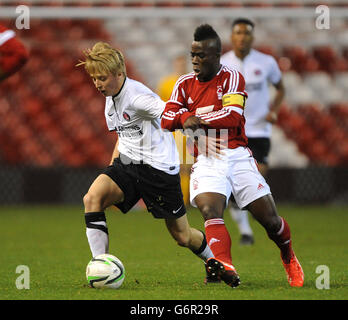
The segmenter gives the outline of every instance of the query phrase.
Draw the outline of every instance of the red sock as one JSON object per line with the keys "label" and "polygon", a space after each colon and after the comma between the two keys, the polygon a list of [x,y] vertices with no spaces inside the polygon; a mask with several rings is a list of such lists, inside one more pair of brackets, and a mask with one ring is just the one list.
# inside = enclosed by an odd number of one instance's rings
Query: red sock
{"label": "red sock", "polygon": [[205,230],[206,234],[207,242],[210,248],[214,255],[214,257],[220,260],[229,264],[232,264],[231,251],[231,239],[229,234],[225,226],[223,219],[219,218],[212,219],[206,220],[205,225]]}
{"label": "red sock", "polygon": [[282,223],[280,229],[277,233],[268,233],[269,238],[274,241],[279,248],[280,248],[282,259],[283,259],[285,263],[289,263],[291,258],[293,254],[292,249],[291,237],[290,228],[288,224],[285,219],[281,217],[282,221]]}

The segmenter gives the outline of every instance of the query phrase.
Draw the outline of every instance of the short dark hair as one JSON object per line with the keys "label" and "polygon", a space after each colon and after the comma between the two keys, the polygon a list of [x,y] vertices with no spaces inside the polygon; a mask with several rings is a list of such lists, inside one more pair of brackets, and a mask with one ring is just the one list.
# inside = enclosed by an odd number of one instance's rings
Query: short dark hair
{"label": "short dark hair", "polygon": [[221,44],[221,40],[219,36],[213,28],[213,27],[208,24],[203,24],[199,26],[198,26],[195,31],[194,34],[194,41],[202,41],[210,39],[212,39],[216,40],[216,45],[218,53],[219,52],[221,52],[221,48],[222,48]]}
{"label": "short dark hair", "polygon": [[255,24],[250,19],[244,18],[238,18],[232,22],[232,29],[233,29],[235,25],[240,24],[245,24],[249,25],[254,29]]}

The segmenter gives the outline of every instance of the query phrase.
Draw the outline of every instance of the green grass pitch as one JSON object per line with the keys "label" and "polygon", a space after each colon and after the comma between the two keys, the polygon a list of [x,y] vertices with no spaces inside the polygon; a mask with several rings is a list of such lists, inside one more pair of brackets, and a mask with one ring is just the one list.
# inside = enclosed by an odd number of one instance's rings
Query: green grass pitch
{"label": "green grass pitch", "polygon": [[[277,211],[289,221],[292,233],[293,246],[305,272],[305,283],[303,288],[292,288],[288,285],[277,247],[268,238],[262,227],[255,220],[250,219],[255,235],[255,245],[243,248],[239,244],[239,235],[235,225],[226,211],[225,220],[232,239],[232,258],[241,278],[241,285],[235,290],[223,284],[204,285],[203,280],[205,275],[203,263],[187,249],[179,247],[170,236],[162,220],[153,219],[151,215],[143,211],[132,211],[126,215],[111,209],[106,212],[110,237],[110,252],[121,259],[126,269],[126,278],[121,288],[117,290],[100,290],[88,288],[85,276],[85,268],[91,257],[87,241],[82,207],[44,206],[1,207],[0,236],[1,240],[0,287],[0,300],[86,300],[236,300],[240,299],[257,300],[303,300],[348,300],[348,231],[348,207],[316,206],[279,206]],[[18,265],[28,266],[30,271],[30,289],[20,289],[16,288],[16,280],[22,273],[15,273]],[[320,282],[321,273],[315,273],[320,265],[328,266],[329,273],[329,289],[317,289],[316,284]],[[189,220],[192,226],[203,229],[203,220],[197,210],[189,209]]]}

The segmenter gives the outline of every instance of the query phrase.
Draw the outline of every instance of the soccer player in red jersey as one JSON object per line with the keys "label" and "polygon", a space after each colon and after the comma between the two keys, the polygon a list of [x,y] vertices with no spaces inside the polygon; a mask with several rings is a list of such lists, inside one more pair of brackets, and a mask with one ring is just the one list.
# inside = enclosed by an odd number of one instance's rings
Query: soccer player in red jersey
{"label": "soccer player in red jersey", "polygon": [[20,40],[15,37],[15,31],[11,30],[0,24],[0,81],[5,79],[17,71],[25,64],[28,59],[28,53],[25,47]]}
{"label": "soccer player in red jersey", "polygon": [[[206,24],[200,26],[195,30],[191,53],[193,72],[179,78],[163,113],[161,123],[162,128],[172,131],[176,129],[183,129],[195,138],[199,153],[197,160],[193,166],[190,181],[190,198],[192,205],[198,207],[205,221],[205,230],[208,243],[215,257],[208,259],[206,266],[207,274],[206,282],[217,282],[222,280],[228,285],[235,288],[240,282],[239,276],[232,263],[231,250],[231,239],[224,222],[223,213],[232,192],[239,207],[247,209],[265,229],[269,237],[280,249],[282,261],[288,277],[288,281],[291,286],[302,287],[304,278],[303,271],[292,248],[289,226],[285,220],[278,215],[274,201],[267,183],[257,168],[257,164],[247,146],[247,140],[244,129],[245,119],[243,114],[246,97],[244,77],[238,72],[220,64],[221,46],[221,40],[213,28]],[[202,139],[202,131],[208,136],[207,141],[212,141],[211,133],[215,134],[216,157],[211,155],[207,149],[200,147],[198,142]],[[224,139],[227,145],[224,147]],[[208,147],[212,145],[208,142]]]}

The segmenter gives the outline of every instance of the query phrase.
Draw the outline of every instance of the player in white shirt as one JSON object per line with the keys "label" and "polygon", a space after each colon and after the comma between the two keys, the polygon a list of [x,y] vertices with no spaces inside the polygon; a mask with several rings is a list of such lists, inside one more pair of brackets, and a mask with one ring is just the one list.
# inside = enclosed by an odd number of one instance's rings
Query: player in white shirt
{"label": "player in white shirt", "polygon": [[[271,145],[270,141],[272,126],[277,120],[277,115],[285,93],[280,71],[276,61],[272,56],[262,53],[252,48],[253,39],[254,23],[247,19],[241,18],[234,21],[232,25],[231,42],[234,49],[224,54],[221,58],[221,63],[242,73],[245,79],[248,96],[244,114],[246,120],[245,129],[246,136],[248,137],[248,145],[258,163],[259,170],[264,177],[268,168],[268,156]],[[232,218],[236,221],[241,235],[240,243],[245,245],[254,243],[253,232],[249,223],[247,210],[240,210],[232,200],[230,210]],[[269,84],[272,84],[276,90],[276,94],[273,103],[270,102],[270,95]]]}
{"label": "player in white shirt", "polygon": [[142,198],[148,210],[156,218],[164,219],[169,232],[179,245],[187,247],[205,261],[213,255],[206,241],[204,233],[191,227],[188,222],[180,184],[179,170],[180,166],[178,154],[173,134],[161,130],[160,120],[165,104],[159,97],[143,84],[127,77],[124,58],[120,51],[103,42],[99,42],[90,50],[85,51],[86,60],[77,65],[84,65],[86,70],[91,77],[97,89],[106,97],[105,114],[108,130],[117,132],[118,138],[109,166],[95,180],[84,197],[86,232],[92,256],[107,253],[109,244],[108,231],[104,210],[110,206],[115,205],[125,214]]}

